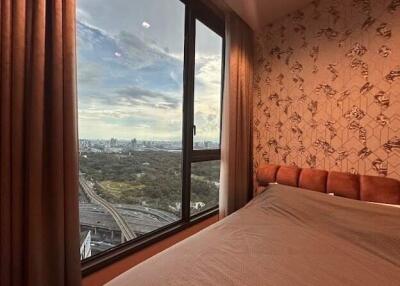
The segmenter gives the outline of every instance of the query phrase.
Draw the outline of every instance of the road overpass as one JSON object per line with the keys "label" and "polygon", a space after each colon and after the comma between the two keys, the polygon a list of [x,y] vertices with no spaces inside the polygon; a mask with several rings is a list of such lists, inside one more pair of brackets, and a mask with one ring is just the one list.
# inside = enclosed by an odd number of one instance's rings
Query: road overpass
{"label": "road overpass", "polygon": [[130,240],[138,236],[133,232],[131,230],[125,220],[120,215],[113,205],[108,202],[102,198],[94,191],[93,184],[85,179],[82,174],[80,175],[79,182],[81,188],[86,195],[90,200],[92,202],[100,205],[108,211],[113,218],[120,229],[123,237],[127,240]]}

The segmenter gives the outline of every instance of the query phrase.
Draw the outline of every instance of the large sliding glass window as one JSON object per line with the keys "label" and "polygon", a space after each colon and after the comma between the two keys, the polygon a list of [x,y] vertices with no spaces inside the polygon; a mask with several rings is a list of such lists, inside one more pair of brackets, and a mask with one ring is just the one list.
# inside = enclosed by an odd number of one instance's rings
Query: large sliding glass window
{"label": "large sliding glass window", "polygon": [[192,216],[217,207],[218,203],[222,73],[223,65],[223,46],[222,27],[215,28],[215,21],[208,22],[197,2],[173,0],[166,1],[152,0],[77,0],[77,37],[80,161],[80,198],[81,259],[95,256],[124,243],[139,241],[171,226],[190,222]]}

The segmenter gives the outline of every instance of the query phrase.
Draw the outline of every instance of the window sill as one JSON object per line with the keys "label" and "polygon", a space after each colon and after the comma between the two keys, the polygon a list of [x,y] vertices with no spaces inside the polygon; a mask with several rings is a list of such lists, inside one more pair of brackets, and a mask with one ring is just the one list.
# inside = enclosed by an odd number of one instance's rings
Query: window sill
{"label": "window sill", "polygon": [[81,262],[82,276],[84,277],[97,271],[120,260],[133,254],[138,251],[143,249],[155,243],[159,242],[192,226],[218,214],[218,206],[193,216],[189,222],[178,221],[178,222],[171,224],[152,232],[144,235],[135,239],[124,243],[91,257],[86,259]]}

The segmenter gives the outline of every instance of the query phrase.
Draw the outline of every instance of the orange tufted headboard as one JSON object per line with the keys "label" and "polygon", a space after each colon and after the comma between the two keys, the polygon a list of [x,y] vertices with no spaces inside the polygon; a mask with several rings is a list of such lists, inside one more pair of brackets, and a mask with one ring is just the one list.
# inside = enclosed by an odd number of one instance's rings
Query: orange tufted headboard
{"label": "orange tufted headboard", "polygon": [[264,188],[270,184],[276,182],[280,184],[302,188],[325,193],[332,193],[338,196],[359,200],[372,202],[392,204],[400,204],[400,182],[394,179],[382,177],[362,175],[358,175],[347,173],[320,170],[316,169],[303,169],[293,166],[263,165],[257,169],[256,177],[257,189]]}

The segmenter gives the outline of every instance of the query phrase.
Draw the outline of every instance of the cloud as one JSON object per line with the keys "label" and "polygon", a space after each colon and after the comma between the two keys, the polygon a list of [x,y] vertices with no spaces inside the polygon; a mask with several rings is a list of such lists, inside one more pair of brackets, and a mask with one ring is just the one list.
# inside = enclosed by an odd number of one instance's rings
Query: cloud
{"label": "cloud", "polygon": [[150,28],[151,26],[148,22],[144,21],[142,23],[142,27],[144,27],[146,29]]}
{"label": "cloud", "polygon": [[[132,34],[138,35],[144,32],[147,39],[152,39],[157,41],[161,47],[167,47],[174,52],[179,52],[183,51],[184,35],[184,19],[185,5],[179,1],[141,0],[79,0],[77,3],[78,9],[90,13],[91,17],[90,23],[115,35],[122,31],[126,31]],[[144,30],[142,25],[144,21],[151,24],[151,28]]]}
{"label": "cloud", "polygon": [[129,86],[131,87],[124,88],[117,91],[117,94],[120,96],[116,99],[121,103],[130,105],[139,104],[150,106],[155,106],[153,107],[164,109],[168,109],[172,108],[173,109],[179,107],[182,101],[182,98],[177,98],[176,95],[169,95],[161,93],[143,89],[135,86]]}
{"label": "cloud", "polygon": [[82,21],[88,22],[92,20],[92,18],[90,14],[85,10],[78,7],[77,10],[77,18],[81,20]]}
{"label": "cloud", "polygon": [[101,80],[103,75],[102,69],[102,65],[97,64],[93,62],[83,62],[79,64],[79,67],[77,71],[78,73],[78,80],[79,86],[82,85],[94,85],[98,84]]}
{"label": "cloud", "polygon": [[[80,138],[89,138],[93,139],[100,138],[104,139],[114,137],[122,139],[138,138],[148,140],[180,140],[182,132],[182,125],[181,114],[177,113],[171,113],[167,111],[168,114],[154,112],[154,109],[148,109],[141,113],[137,113],[130,109],[122,109],[107,110],[105,105],[103,108],[89,110],[87,109],[79,109],[79,130]],[[176,118],[181,120],[167,120],[172,117]]]}
{"label": "cloud", "polygon": [[[161,140],[180,139],[182,134],[183,69],[183,52],[184,6],[180,3],[175,6],[168,1],[150,0],[145,1],[133,0],[113,0],[112,6],[108,0],[79,0],[78,5],[78,87],[79,109],[79,130],[81,138],[106,138],[115,137],[123,139],[135,138]],[[211,44],[204,46],[198,54],[198,64],[196,68],[196,110],[199,120],[201,135],[206,140],[219,137],[219,129],[220,63],[220,57],[215,57],[210,48]]]}
{"label": "cloud", "polygon": [[175,91],[180,91],[182,87],[183,60],[169,54],[163,49],[152,43],[146,42],[138,36],[122,31],[116,35],[112,35],[89,24],[78,22],[78,70],[87,68],[84,66],[89,63],[96,64],[103,73],[104,85],[108,87],[117,86],[125,86],[133,84],[149,89],[157,89],[170,92]]}

